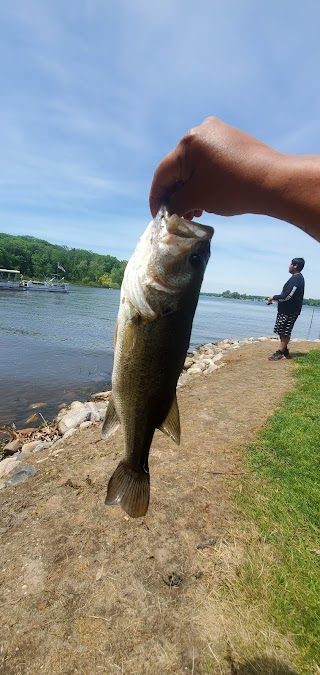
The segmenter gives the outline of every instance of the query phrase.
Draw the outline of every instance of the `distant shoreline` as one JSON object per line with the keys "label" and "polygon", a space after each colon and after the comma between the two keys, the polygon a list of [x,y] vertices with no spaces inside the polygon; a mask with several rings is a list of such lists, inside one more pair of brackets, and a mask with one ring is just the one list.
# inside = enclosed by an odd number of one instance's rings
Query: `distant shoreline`
{"label": "distant shoreline", "polygon": [[[213,297],[226,299],[252,301],[258,301],[263,302],[266,300],[265,296],[252,295],[248,294],[241,294],[237,292],[223,291],[225,292],[219,293],[205,292],[201,292],[200,295],[203,296]],[[309,306],[320,307],[320,299],[308,298],[303,299],[303,305]]]}

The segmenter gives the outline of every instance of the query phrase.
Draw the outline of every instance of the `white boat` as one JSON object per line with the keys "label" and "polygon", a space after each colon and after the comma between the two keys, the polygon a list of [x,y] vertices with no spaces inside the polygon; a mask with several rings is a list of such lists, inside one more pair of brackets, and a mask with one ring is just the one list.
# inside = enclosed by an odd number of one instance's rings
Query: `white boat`
{"label": "white boat", "polygon": [[63,281],[63,277],[61,280],[57,278],[57,275],[52,275],[54,276],[50,279],[42,281],[31,280],[25,282],[26,286],[26,290],[31,291],[53,292],[56,293],[69,293],[69,284]]}
{"label": "white boat", "polygon": [[33,280],[27,281],[25,282],[27,290],[35,291],[39,291],[61,293],[69,293],[69,284],[64,281],[64,277],[60,278],[59,274],[59,270],[65,272],[65,270],[60,263],[57,263],[57,270],[56,274],[53,274],[51,279],[47,279],[43,281]]}
{"label": "white boat", "polygon": [[0,290],[27,291],[26,283],[23,279],[21,274],[19,270],[12,270],[8,269],[0,268]]}

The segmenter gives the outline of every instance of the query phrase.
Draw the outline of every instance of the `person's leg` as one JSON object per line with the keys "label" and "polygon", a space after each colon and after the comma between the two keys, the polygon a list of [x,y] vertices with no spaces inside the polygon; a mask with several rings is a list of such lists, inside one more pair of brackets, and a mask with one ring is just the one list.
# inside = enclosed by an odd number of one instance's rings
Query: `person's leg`
{"label": "person's leg", "polygon": [[287,346],[290,340],[290,336],[286,335],[280,335],[280,351],[284,353],[287,351]]}
{"label": "person's leg", "polygon": [[271,356],[269,360],[273,361],[277,361],[286,358],[291,358],[288,348],[288,344],[290,340],[292,330],[295,322],[297,318],[297,315],[291,315],[287,316],[278,314],[277,316],[276,323],[274,328],[274,332],[279,334],[280,342],[280,349]]}

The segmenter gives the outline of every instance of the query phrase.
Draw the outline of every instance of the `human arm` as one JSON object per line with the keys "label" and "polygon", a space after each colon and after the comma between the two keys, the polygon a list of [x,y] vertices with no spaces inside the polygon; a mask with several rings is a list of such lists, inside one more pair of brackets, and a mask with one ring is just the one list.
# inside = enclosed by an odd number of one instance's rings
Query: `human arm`
{"label": "human arm", "polygon": [[320,156],[314,155],[291,156],[283,154],[266,145],[257,139],[213,117],[209,117],[203,123],[191,130],[183,137],[174,150],[165,157],[155,171],[150,194],[150,208],[154,217],[162,204],[166,205],[170,213],[177,213],[186,217],[199,217],[203,211],[224,215],[234,215],[247,213],[264,214],[292,223],[320,242]]}
{"label": "human arm", "polygon": [[273,300],[281,302],[287,302],[293,297],[297,290],[299,286],[299,281],[296,280],[296,275],[292,275],[292,276],[286,283],[281,293],[273,296],[272,297]]}

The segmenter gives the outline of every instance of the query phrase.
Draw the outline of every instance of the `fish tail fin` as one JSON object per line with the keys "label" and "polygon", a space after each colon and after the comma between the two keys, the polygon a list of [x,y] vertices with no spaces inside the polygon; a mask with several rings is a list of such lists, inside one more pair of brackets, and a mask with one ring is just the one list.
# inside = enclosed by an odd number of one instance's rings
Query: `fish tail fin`
{"label": "fish tail fin", "polygon": [[143,469],[139,470],[133,470],[125,461],[121,461],[109,481],[107,495],[105,501],[106,505],[114,505],[119,504],[129,516],[135,518],[144,516],[148,509],[150,493],[150,480],[149,473]]}

